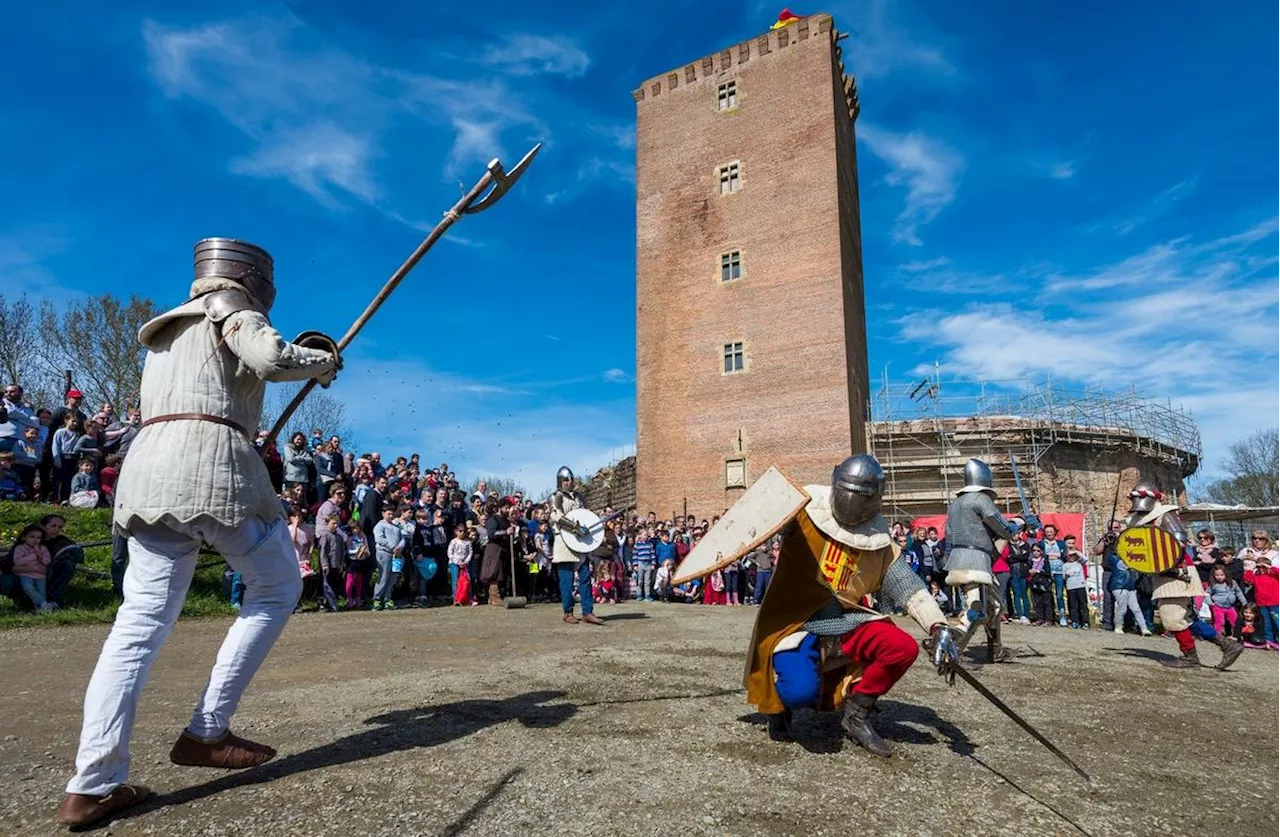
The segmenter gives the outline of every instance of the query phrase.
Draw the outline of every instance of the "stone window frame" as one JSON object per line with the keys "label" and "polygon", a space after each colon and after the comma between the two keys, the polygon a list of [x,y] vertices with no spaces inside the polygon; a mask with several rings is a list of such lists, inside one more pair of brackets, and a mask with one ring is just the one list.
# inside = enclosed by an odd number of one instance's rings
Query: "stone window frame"
{"label": "stone window frame", "polygon": [[745,274],[742,264],[742,254],[740,249],[733,249],[720,253],[718,261],[718,284],[725,285],[734,283],[742,279]]}
{"label": "stone window frame", "polygon": [[742,190],[742,166],[740,160],[734,160],[717,167],[716,172],[717,183],[720,196],[727,196],[735,194]]}
{"label": "stone window frame", "polygon": [[[721,376],[744,374],[747,370],[747,364],[746,341],[739,339],[721,344],[720,361]],[[737,368],[725,368],[730,365]]]}
{"label": "stone window frame", "polygon": [[[748,480],[747,471],[747,460],[745,456],[736,456],[724,459],[725,469],[724,473],[726,489],[746,489]],[[738,474],[734,475],[736,470]]]}
{"label": "stone window frame", "polygon": [[734,110],[738,107],[738,93],[736,79],[724,82],[718,85],[717,90],[717,112],[723,112]]}

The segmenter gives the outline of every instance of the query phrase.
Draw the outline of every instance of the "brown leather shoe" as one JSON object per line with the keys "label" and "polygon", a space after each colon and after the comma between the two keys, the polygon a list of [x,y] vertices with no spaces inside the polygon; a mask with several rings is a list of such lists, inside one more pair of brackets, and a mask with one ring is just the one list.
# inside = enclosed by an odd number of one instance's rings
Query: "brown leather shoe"
{"label": "brown leather shoe", "polygon": [[213,741],[202,740],[184,731],[171,750],[170,757],[172,762],[179,765],[221,768],[226,769],[242,769],[260,765],[275,757],[276,750],[268,746],[243,739],[228,731]]}
{"label": "brown leather shoe", "polygon": [[595,625],[603,625],[604,621],[592,614],[586,614],[582,617],[582,621],[588,624]]}
{"label": "brown leather shoe", "polygon": [[87,826],[104,819],[118,811],[131,807],[144,801],[153,794],[146,786],[121,784],[111,793],[104,796],[95,796],[70,793],[66,794],[55,816],[56,822],[73,828]]}
{"label": "brown leather shoe", "polygon": [[573,615],[574,614],[570,612],[564,614],[563,621],[568,624],[576,624],[580,621]]}

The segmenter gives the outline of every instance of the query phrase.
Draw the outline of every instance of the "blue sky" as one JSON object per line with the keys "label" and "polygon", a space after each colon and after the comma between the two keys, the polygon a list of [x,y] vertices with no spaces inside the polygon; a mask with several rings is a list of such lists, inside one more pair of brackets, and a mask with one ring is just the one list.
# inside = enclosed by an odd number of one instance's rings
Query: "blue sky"
{"label": "blue sky", "polygon": [[[779,3],[649,3],[641,15],[620,6],[574,3],[496,4],[344,3],[305,0],[288,3],[146,3],[21,5],[9,11],[10,40],[0,59],[9,129],[0,139],[0,271],[5,287],[55,299],[82,293],[143,293],[171,305],[186,294],[191,243],[212,234],[260,242],[275,255],[280,296],[272,316],[286,335],[310,327],[340,334],[384,280],[495,154],[511,165],[536,140],[546,148],[517,188],[493,211],[465,219],[421,264],[355,345],[333,393],[345,401],[363,447],[448,460],[463,471],[516,475],[533,491],[547,486],[562,460],[582,472],[629,452],[634,442],[634,87],[642,80],[765,30],[779,11]],[[1276,426],[1280,403],[1277,315],[1276,9],[1251,3],[1217,15],[1201,4],[839,3],[792,11],[834,13],[860,90],[859,151],[872,377],[905,381],[938,363],[945,378],[1042,379],[1147,392],[1192,409],[1204,433],[1207,472],[1230,442],[1256,428]]]}

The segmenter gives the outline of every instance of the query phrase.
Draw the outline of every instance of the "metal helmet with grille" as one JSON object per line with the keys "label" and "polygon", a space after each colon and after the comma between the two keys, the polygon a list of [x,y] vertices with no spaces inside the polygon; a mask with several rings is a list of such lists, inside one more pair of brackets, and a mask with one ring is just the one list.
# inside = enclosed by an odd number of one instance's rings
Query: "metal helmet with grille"
{"label": "metal helmet with grille", "polygon": [[566,488],[565,481],[568,481],[568,488],[572,488],[575,478],[571,469],[566,464],[557,470],[556,477],[556,489],[558,490]]}
{"label": "metal helmet with grille", "polygon": [[873,518],[880,513],[885,481],[884,470],[873,456],[863,454],[848,457],[833,470],[830,505],[833,517],[843,528],[853,528]]}
{"label": "metal helmet with grille", "polygon": [[992,470],[989,465],[981,460],[974,458],[970,458],[963,469],[965,484],[957,493],[963,494],[978,491],[984,491],[994,494]]}
{"label": "metal helmet with grille", "polygon": [[233,283],[240,286],[261,305],[269,309],[274,302],[275,292],[273,281],[273,259],[265,249],[251,243],[235,239],[214,237],[201,240],[194,247],[194,278],[190,296],[195,297],[214,290],[227,289],[220,281]]}
{"label": "metal helmet with grille", "polygon": [[1152,483],[1141,481],[1128,493],[1128,498],[1131,502],[1128,519],[1134,521],[1141,519],[1155,509],[1156,505],[1163,499],[1163,494]]}

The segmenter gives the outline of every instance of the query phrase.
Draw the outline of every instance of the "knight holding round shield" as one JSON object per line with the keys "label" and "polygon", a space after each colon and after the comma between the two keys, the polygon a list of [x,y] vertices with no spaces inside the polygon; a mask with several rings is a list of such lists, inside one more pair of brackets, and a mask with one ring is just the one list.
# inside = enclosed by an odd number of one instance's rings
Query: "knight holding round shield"
{"label": "knight holding round shield", "polygon": [[807,485],[802,492],[772,468],[721,519],[679,568],[673,583],[708,574],[734,554],[720,550],[733,530],[759,533],[762,522],[775,521],[782,547],[765,597],[758,614],[743,676],[749,701],[768,717],[770,735],[777,740],[791,740],[793,711],[803,708],[843,712],[842,726],[847,736],[875,755],[888,756],[893,750],[872,727],[871,718],[878,698],[890,690],[916,660],[921,646],[885,614],[868,606],[868,597],[903,608],[930,637],[924,641],[940,671],[957,661],[956,638],[939,607],[893,542],[880,510],[884,486],[884,472],[873,456],[855,455],[835,467],[830,485]]}
{"label": "knight holding round shield", "polygon": [[1211,642],[1222,651],[1221,659],[1215,668],[1221,671],[1229,667],[1242,653],[1244,644],[1219,634],[1211,626],[1193,618],[1193,599],[1206,596],[1198,574],[1189,567],[1185,554],[1189,533],[1180,516],[1178,505],[1163,502],[1163,494],[1150,483],[1139,482],[1129,494],[1131,508],[1125,522],[1126,528],[1118,534],[1117,552],[1126,564],[1139,571],[1154,575],[1152,598],[1158,601],[1158,611],[1163,629],[1174,636],[1181,652],[1180,657],[1162,661],[1169,668],[1197,668],[1201,666],[1195,643],[1196,635]]}

